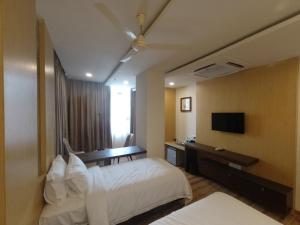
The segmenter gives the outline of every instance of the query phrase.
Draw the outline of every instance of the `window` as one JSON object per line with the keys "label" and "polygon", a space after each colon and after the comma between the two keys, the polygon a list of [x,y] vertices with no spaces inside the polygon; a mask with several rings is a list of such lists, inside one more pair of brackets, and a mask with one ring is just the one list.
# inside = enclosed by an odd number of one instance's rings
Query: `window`
{"label": "window", "polygon": [[114,148],[121,147],[124,145],[126,137],[130,132],[130,87],[124,86],[111,86],[111,123],[112,139],[112,143]]}

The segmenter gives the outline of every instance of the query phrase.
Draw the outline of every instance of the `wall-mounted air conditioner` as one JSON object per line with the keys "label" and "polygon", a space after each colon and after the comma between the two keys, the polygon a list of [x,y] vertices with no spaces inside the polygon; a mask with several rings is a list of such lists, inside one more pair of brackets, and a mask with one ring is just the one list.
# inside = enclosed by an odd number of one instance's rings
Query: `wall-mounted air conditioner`
{"label": "wall-mounted air conditioner", "polygon": [[209,79],[223,76],[241,71],[242,70],[245,68],[244,66],[233,62],[226,62],[222,63],[212,63],[208,65],[204,66],[193,71],[194,75],[200,77]]}

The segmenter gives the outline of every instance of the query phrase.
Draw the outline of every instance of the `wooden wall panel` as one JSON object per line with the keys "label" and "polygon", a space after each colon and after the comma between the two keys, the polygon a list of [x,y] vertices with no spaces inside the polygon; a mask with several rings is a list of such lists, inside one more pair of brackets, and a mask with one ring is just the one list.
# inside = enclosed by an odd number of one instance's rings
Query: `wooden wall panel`
{"label": "wooden wall panel", "polygon": [[46,117],[45,94],[45,24],[43,20],[44,19],[38,19],[37,25],[38,33],[38,138],[39,160],[39,175],[45,174],[46,170]]}
{"label": "wooden wall panel", "polygon": [[176,118],[175,120],[176,114],[176,89],[166,88],[165,89],[165,140],[168,141],[173,141],[176,136]]}
{"label": "wooden wall panel", "polygon": [[6,225],[29,225],[36,224],[42,205],[42,180],[38,175],[38,143],[37,120],[37,43],[35,7],[35,0],[30,0],[26,1],[20,0],[4,0],[4,79],[5,101],[5,143],[6,165]]}
{"label": "wooden wall panel", "polygon": [[[250,168],[250,172],[261,176],[290,186],[294,186],[295,175],[296,133],[296,106],[298,59],[291,59],[272,65],[253,69],[228,76],[198,83],[197,94],[197,141],[201,143],[224,148],[247,155],[258,157],[261,161],[255,166]],[[246,116],[246,134],[237,134],[214,131],[211,130],[211,112],[245,112]]]}
{"label": "wooden wall panel", "polygon": [[4,140],[4,87],[3,82],[4,84],[3,71],[3,25],[2,27],[3,21],[3,2],[4,1],[0,0],[0,223],[1,225],[5,225],[6,217],[6,209],[5,204],[6,206],[5,191],[5,159]]}
{"label": "wooden wall panel", "polygon": [[39,119],[39,156],[40,158],[39,171],[41,175],[46,173],[52,161],[55,156],[55,121],[55,85],[54,62],[54,50],[52,42],[46,26],[44,21],[41,17],[38,20],[38,87],[39,93],[38,91]]}
{"label": "wooden wall panel", "polygon": [[54,47],[46,26],[45,27],[45,108],[46,130],[46,170],[48,170],[52,161],[55,156],[56,152],[56,129],[55,124],[56,126],[55,107],[55,83],[54,60]]}
{"label": "wooden wall panel", "polygon": [[298,72],[297,91],[297,132],[296,130],[297,135],[296,154],[296,169],[295,188],[295,193],[294,191],[295,197],[295,211],[296,209],[299,213],[300,211],[300,58],[298,58]]}
{"label": "wooden wall panel", "polygon": [[44,202],[43,197],[43,187],[44,175],[39,176],[38,131],[38,77],[37,64],[38,60],[37,53],[37,27],[36,8],[34,0],[22,1],[24,0],[4,0],[4,40],[3,44],[4,52],[4,82],[5,104],[5,145],[6,205],[6,225],[36,225]]}

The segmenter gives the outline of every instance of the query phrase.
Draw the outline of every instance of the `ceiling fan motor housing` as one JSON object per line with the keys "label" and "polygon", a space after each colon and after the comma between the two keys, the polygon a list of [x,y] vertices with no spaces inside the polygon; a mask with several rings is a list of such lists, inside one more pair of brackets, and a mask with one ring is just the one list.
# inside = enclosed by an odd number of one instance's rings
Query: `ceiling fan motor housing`
{"label": "ceiling fan motor housing", "polygon": [[132,44],[132,48],[136,51],[138,51],[146,48],[147,47],[144,36],[140,34],[133,42]]}

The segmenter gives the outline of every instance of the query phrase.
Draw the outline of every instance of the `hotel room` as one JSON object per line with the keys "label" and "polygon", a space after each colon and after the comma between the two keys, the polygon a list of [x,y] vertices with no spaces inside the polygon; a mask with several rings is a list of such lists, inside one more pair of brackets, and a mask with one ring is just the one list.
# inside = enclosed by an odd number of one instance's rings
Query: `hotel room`
{"label": "hotel room", "polygon": [[300,0],[294,0],[228,1],[208,0],[31,0],[1,0],[0,66],[0,225],[229,225],[300,225]]}

